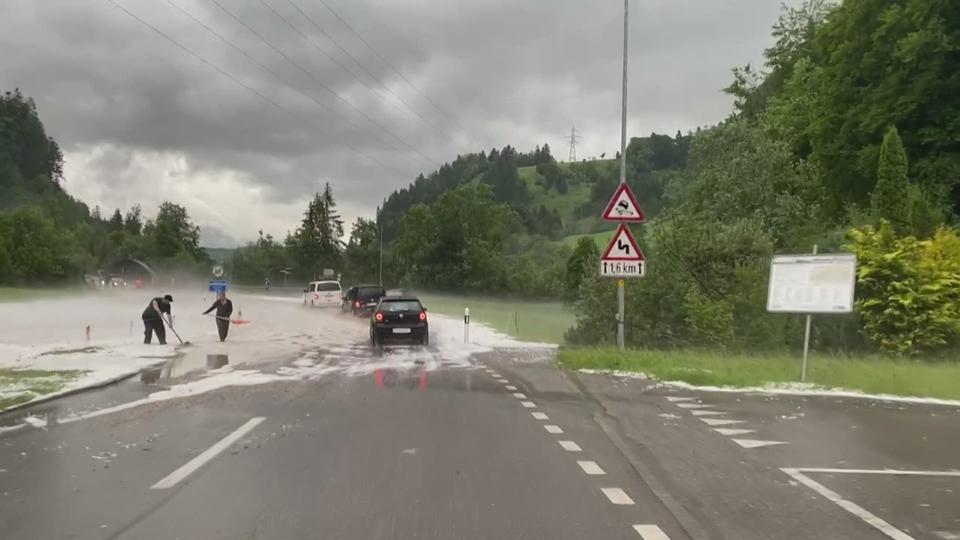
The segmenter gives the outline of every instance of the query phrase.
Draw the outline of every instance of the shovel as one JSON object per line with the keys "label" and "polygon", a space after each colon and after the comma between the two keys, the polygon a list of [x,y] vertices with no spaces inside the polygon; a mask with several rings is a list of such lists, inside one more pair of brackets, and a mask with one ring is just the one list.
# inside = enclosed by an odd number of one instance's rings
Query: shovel
{"label": "shovel", "polygon": [[165,319],[161,316],[161,319],[165,322],[167,326],[175,336],[181,344],[182,345],[191,345],[190,341],[184,342],[176,331],[170,323]]}

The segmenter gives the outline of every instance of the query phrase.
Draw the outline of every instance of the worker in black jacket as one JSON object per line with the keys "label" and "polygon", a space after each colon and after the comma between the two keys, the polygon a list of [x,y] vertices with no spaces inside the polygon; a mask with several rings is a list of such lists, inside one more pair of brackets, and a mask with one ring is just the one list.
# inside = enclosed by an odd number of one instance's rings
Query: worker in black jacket
{"label": "worker in black jacket", "polygon": [[151,344],[152,334],[155,333],[161,345],[166,344],[166,338],[163,318],[163,314],[167,313],[167,322],[172,326],[171,304],[173,300],[172,296],[168,294],[163,297],[153,298],[142,314],[142,320],[144,324],[144,344]]}
{"label": "worker in black jacket", "polygon": [[211,307],[202,314],[207,315],[212,311],[216,310],[216,322],[221,343],[224,342],[228,333],[230,322],[230,316],[233,310],[232,302],[227,298],[225,293],[221,292]]}

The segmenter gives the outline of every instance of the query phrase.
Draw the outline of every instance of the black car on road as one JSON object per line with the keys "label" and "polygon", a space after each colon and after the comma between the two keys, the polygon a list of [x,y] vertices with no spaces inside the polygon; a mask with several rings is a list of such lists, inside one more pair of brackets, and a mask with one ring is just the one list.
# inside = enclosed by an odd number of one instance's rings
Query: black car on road
{"label": "black car on road", "polygon": [[429,342],[429,327],[426,310],[417,297],[407,296],[403,297],[383,297],[377,305],[371,318],[370,327],[370,337],[372,345],[376,346],[395,341],[402,341],[418,343],[426,346]]}
{"label": "black car on road", "polygon": [[340,309],[344,312],[350,311],[355,316],[363,316],[371,314],[382,297],[386,296],[386,291],[384,287],[380,285],[356,285],[347,290],[343,297],[343,302]]}

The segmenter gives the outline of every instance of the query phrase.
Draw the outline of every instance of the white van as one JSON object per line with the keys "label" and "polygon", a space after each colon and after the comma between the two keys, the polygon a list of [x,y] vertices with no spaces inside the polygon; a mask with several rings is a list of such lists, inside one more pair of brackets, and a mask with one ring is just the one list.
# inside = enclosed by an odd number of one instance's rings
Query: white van
{"label": "white van", "polygon": [[339,281],[315,281],[309,283],[306,289],[304,289],[303,303],[312,307],[336,307],[341,305],[342,299],[342,290]]}

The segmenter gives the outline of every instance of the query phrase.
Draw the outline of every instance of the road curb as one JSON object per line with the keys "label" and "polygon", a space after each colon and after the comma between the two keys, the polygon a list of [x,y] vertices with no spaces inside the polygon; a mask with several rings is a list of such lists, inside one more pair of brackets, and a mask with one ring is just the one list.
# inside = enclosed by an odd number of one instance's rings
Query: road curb
{"label": "road curb", "polygon": [[139,374],[144,370],[157,367],[166,363],[167,359],[141,367],[135,371],[119,375],[88,385],[60,392],[45,395],[26,402],[20,403],[7,408],[0,411],[0,416],[26,408],[84,392],[101,388],[114,384],[133,377]]}

